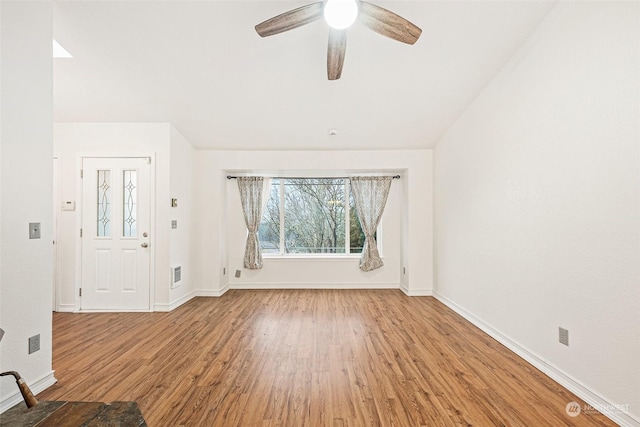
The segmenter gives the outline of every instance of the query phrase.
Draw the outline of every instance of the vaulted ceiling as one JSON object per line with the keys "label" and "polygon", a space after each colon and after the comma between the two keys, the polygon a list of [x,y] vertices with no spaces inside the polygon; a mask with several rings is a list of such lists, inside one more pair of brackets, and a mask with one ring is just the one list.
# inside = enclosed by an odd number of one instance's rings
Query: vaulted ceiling
{"label": "vaulted ceiling", "polygon": [[[346,56],[341,80],[328,81],[326,73],[327,25],[323,20],[272,37],[262,38],[255,33],[255,24],[310,1],[240,1],[54,1],[54,36],[74,57],[54,60],[54,120],[61,122],[171,122],[196,148],[251,150],[255,149],[294,150],[321,149],[392,149],[431,148],[546,15],[555,2],[529,1],[369,1],[399,14],[422,28],[423,34],[413,47],[390,40],[357,23],[349,29]],[[329,129],[337,129],[337,135],[329,136]]]}

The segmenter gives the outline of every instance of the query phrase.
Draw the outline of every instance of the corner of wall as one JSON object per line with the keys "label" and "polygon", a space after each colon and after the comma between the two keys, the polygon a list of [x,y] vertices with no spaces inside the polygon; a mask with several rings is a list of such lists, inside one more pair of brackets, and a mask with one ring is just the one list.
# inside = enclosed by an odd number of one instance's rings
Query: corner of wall
{"label": "corner of wall", "polygon": [[[2,2],[0,21],[0,84],[2,88],[0,126],[0,324],[5,332],[0,348],[0,359],[3,371],[8,369],[20,372],[25,381],[40,392],[55,382],[52,369],[52,287],[53,279],[52,256],[52,213],[53,199],[50,185],[53,176],[52,147],[53,88],[51,46],[53,18],[53,5],[49,2]],[[0,379],[0,413],[19,397],[15,383],[8,376]],[[28,338],[40,334],[40,350],[28,354]],[[29,222],[39,223],[41,238],[29,238]]]}

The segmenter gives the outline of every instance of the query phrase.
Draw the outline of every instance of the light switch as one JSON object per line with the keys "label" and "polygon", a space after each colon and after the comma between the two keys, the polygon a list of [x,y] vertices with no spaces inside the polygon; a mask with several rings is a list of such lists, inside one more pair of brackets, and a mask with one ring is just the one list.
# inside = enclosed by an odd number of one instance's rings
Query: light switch
{"label": "light switch", "polygon": [[41,235],[41,232],[40,223],[29,223],[29,239],[40,239]]}

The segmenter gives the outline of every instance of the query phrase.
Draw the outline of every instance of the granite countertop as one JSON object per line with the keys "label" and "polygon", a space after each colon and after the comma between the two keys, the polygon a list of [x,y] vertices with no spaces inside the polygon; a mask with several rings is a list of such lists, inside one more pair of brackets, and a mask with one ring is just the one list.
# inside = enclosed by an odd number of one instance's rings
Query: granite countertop
{"label": "granite countertop", "polygon": [[0,415],[0,427],[108,427],[146,427],[147,425],[136,402],[113,402],[109,403],[95,402],[42,401],[30,409],[22,402]]}

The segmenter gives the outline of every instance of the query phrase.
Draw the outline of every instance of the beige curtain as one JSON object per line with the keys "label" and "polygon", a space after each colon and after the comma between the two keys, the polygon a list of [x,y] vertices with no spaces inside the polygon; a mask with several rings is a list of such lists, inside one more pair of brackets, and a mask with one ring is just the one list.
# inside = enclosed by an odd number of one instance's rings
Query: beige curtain
{"label": "beige curtain", "polygon": [[244,267],[250,269],[259,269],[263,266],[259,240],[257,235],[262,216],[263,205],[264,177],[238,177],[237,179],[245,222],[248,232],[246,243],[244,259]]}
{"label": "beige curtain", "polygon": [[374,236],[382,216],[391,185],[392,177],[350,177],[351,189],[354,199],[358,216],[365,236],[365,240],[360,261],[360,269],[364,271],[370,271],[379,268],[383,266],[383,262],[379,255],[377,244]]}

